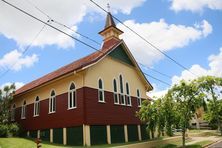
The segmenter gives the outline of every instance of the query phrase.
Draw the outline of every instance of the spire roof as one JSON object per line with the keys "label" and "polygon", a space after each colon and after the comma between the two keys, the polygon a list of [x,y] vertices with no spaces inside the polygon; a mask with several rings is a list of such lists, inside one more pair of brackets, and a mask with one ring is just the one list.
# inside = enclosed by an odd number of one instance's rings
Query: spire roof
{"label": "spire roof", "polygon": [[116,27],[116,25],[110,12],[107,13],[107,14],[105,26],[105,29],[111,26]]}

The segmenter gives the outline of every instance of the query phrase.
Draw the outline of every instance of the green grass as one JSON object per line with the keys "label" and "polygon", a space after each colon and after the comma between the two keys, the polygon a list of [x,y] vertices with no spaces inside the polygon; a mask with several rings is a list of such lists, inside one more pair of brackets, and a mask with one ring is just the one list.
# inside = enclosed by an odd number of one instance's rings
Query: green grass
{"label": "green grass", "polygon": [[[36,145],[33,139],[17,138],[0,138],[0,147],[3,148],[36,148]],[[44,142],[40,145],[42,145],[42,148],[59,148],[57,147],[66,148],[64,147],[68,148],[65,146],[53,144],[50,144],[46,142]]]}
{"label": "green grass", "polygon": [[204,146],[212,143],[215,141],[209,140],[203,140],[205,141],[201,141],[194,144],[197,145]]}
{"label": "green grass", "polygon": [[[13,138],[0,138],[0,148],[36,148],[36,142],[35,144],[34,139],[20,138],[17,137]],[[48,142],[43,141],[41,145],[43,146],[40,148],[70,148],[73,146],[66,146],[57,144],[53,144]],[[146,142],[144,141],[137,141],[133,142],[121,143],[111,144],[97,145],[91,146],[94,147],[112,147],[125,145],[138,143],[141,142]],[[75,146],[75,148],[82,147],[84,146]]]}

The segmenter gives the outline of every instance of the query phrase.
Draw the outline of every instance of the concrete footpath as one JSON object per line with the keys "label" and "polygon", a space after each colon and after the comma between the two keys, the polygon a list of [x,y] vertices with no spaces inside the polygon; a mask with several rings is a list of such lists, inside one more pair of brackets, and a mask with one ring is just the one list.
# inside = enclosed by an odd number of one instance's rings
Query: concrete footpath
{"label": "concrete footpath", "polygon": [[161,145],[168,144],[172,142],[178,141],[183,137],[179,136],[175,136],[177,137],[172,137],[166,138],[162,140],[156,140],[144,142],[132,144],[120,146],[117,147],[119,148],[127,148],[125,147],[130,148],[153,148]]}
{"label": "concrete footpath", "polygon": [[[175,136],[177,137],[172,137],[166,138],[162,140],[156,140],[144,142],[132,144],[120,146],[117,147],[120,148],[127,148],[125,147],[130,148],[155,148],[161,146],[161,145],[170,144],[170,143],[180,141],[182,137],[180,136]],[[198,142],[205,141],[209,141],[216,142],[221,140],[221,137],[213,136],[208,136],[204,137],[194,136],[195,137],[190,137],[188,138],[192,141],[191,142],[187,142],[186,145],[189,145],[194,144]],[[214,148],[222,148],[222,140],[221,143],[217,143],[219,144],[215,146],[221,146],[219,147],[211,147]]]}

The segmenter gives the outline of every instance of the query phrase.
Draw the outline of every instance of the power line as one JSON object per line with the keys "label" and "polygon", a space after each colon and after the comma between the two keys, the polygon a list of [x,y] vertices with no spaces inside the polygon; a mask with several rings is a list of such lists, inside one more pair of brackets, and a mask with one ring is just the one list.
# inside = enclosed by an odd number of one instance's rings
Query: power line
{"label": "power line", "polygon": [[[25,0],[29,3],[41,13],[47,17],[50,21],[55,23],[68,29],[76,33],[77,34],[78,34],[83,37],[99,45],[100,45],[100,43],[93,39],[74,30],[70,27],[69,27],[66,25],[62,23],[57,21],[50,16],[48,14],[38,7],[32,2],[28,0]],[[149,67],[144,65],[144,64],[137,62],[144,67],[145,67],[151,70],[152,71],[153,71],[161,75],[171,79],[171,78],[170,76],[159,71],[154,69],[154,68]]]}
{"label": "power line", "polygon": [[155,77],[151,75],[144,72],[143,73],[147,76],[160,82],[166,85],[171,86],[170,84],[166,82]]}
{"label": "power line", "polygon": [[[74,40],[75,40],[83,44],[88,47],[93,49],[104,54],[104,52],[103,52],[100,50],[99,50],[92,46],[78,39],[63,31],[45,22],[29,13],[14,5],[4,0],[0,0],[12,7],[29,16],[40,22],[44,24],[44,26],[48,26],[60,32],[61,33],[62,33],[68,36]],[[160,82],[170,86],[170,84],[168,84],[168,83],[161,80],[150,75],[143,72],[144,74]]]}
{"label": "power line", "polygon": [[[144,37],[138,33],[128,26],[124,24],[121,20],[111,14],[114,19],[116,20],[128,29],[139,37],[148,44],[158,51],[166,57],[182,68],[185,70],[186,70],[192,74],[196,76],[198,76],[192,72],[187,68],[181,64],[171,57],[156,46],[154,44],[149,41]],[[92,0],[89,0],[99,8],[105,12],[108,13],[108,11],[106,10],[101,6],[99,4]]]}
{"label": "power line", "polygon": [[[30,44],[23,50],[22,55],[24,55],[31,47],[33,43],[38,37],[42,31],[43,31],[46,26],[45,23],[42,28],[40,30],[34,37]],[[11,69],[9,68],[7,70],[0,75],[0,78],[4,77]],[[11,68],[12,68],[17,64],[17,60],[15,63],[11,65]]]}
{"label": "power line", "polygon": [[88,37],[89,36],[84,35],[77,31],[76,31],[70,27],[56,20],[50,16],[48,14],[38,7],[32,2],[28,0],[26,0],[26,1],[39,11],[41,13],[47,17],[51,22],[55,22],[54,23],[59,25],[77,34],[88,40],[97,44],[98,45],[102,45],[100,43],[95,40]]}
{"label": "power line", "polygon": [[77,41],[83,44],[88,47],[93,49],[99,51],[99,50],[92,46],[80,40],[65,32],[51,25],[46,22],[45,22],[42,20],[29,13],[14,5],[4,0],[0,0],[7,4],[23,13],[29,16],[30,17],[31,17],[36,20],[54,29],[64,34]]}
{"label": "power line", "polygon": [[140,65],[151,70],[152,71],[157,73],[170,79],[171,79],[171,76],[170,76],[159,71],[153,68],[147,66],[143,64],[138,62]]}

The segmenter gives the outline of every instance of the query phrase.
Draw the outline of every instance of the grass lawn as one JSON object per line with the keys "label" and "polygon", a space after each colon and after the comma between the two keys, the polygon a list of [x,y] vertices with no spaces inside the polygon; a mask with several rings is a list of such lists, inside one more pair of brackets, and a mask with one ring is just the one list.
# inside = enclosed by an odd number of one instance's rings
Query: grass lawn
{"label": "grass lawn", "polygon": [[[0,138],[0,148],[36,148],[36,145],[33,139],[21,138],[16,137],[14,138]],[[70,148],[74,146],[66,146],[62,145],[54,144],[48,142],[44,142],[44,140],[42,144],[42,148]],[[141,142],[145,142],[143,141],[137,141],[135,142],[119,143],[115,144],[111,144],[97,145],[91,147],[112,147],[124,145],[137,143]],[[75,148],[79,148],[77,147],[79,146],[75,146]],[[82,145],[81,147],[83,147]],[[79,147],[80,148],[80,145]]]}
{"label": "grass lawn", "polygon": [[[0,148],[36,148],[36,145],[34,141],[30,139],[20,138],[0,138]],[[52,144],[46,143],[44,142],[40,145],[42,145],[42,148],[57,148],[59,147],[63,148],[61,147],[65,148],[65,146]]]}

